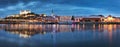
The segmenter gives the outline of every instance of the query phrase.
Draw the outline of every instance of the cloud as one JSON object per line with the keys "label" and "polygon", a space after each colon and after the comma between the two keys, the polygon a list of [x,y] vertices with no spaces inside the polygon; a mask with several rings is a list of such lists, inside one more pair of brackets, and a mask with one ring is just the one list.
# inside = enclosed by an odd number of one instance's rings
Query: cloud
{"label": "cloud", "polygon": [[2,14],[4,16],[12,14],[16,14],[19,13],[20,10],[24,10],[27,9],[31,10],[36,13],[41,14],[39,13],[44,13],[49,15],[51,14],[51,10],[53,9],[55,13],[55,14],[62,15],[85,15],[100,14],[106,15],[109,14],[107,15],[112,14],[116,15],[115,14],[119,15],[120,11],[119,9],[120,7],[119,5],[120,1],[118,0],[117,1],[111,0],[10,0],[12,1],[4,0],[0,0],[0,14]]}
{"label": "cloud", "polygon": [[4,17],[8,15],[15,14],[19,13],[20,10],[31,9],[35,4],[36,6],[38,2],[30,2],[26,4],[22,2],[20,2],[14,5],[12,5],[5,7],[0,8],[0,15],[1,13],[3,17],[4,15]]}
{"label": "cloud", "polygon": [[23,4],[25,3],[21,2],[15,5],[8,6],[4,8],[0,8],[0,11],[4,11],[13,10],[25,9],[30,6],[31,7],[35,5],[36,5],[37,2],[30,2],[27,4]]}
{"label": "cloud", "polygon": [[84,15],[82,14],[87,15],[95,14],[99,14],[112,13],[110,12],[107,10],[106,10],[99,8],[86,7],[76,6],[68,5],[54,4],[47,4],[49,5],[45,5],[42,7],[40,8],[44,10],[37,9],[39,10],[36,11],[48,12],[50,14],[52,8],[56,14],[63,15]]}

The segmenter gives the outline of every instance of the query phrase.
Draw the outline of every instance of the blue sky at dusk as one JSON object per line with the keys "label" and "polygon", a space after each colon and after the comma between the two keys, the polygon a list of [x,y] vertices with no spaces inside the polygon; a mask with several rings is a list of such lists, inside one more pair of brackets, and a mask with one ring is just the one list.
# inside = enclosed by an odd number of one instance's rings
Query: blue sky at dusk
{"label": "blue sky at dusk", "polygon": [[55,14],[60,15],[73,15],[80,16],[95,15],[93,14],[100,15],[98,14],[108,15],[110,14],[116,16],[120,16],[120,0],[0,0],[0,11],[1,17],[6,17],[8,15],[14,14],[18,14],[20,10],[30,10],[38,14],[44,13],[48,15],[52,14],[51,13],[51,9],[53,9]]}

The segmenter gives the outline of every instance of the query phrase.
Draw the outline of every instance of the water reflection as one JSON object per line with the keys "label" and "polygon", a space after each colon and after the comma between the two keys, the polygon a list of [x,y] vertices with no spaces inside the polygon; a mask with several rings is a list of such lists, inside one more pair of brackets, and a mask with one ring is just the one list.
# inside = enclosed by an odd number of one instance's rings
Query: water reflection
{"label": "water reflection", "polygon": [[[68,25],[60,25],[56,24],[50,25],[52,24],[43,25],[39,24],[41,25],[37,24],[2,24],[4,25],[0,25],[0,30],[5,30],[5,32],[12,34],[16,34],[20,36],[18,37],[25,38],[30,38],[34,36],[34,35],[38,35],[38,34],[42,35],[46,35],[50,36],[47,34],[51,34],[51,37],[53,41],[53,45],[56,46],[58,42],[75,41],[79,42],[80,41],[86,41],[90,40],[88,41],[92,40],[91,41],[95,42],[97,41],[95,40],[100,41],[102,42],[103,41],[101,40],[108,41],[110,46],[111,46],[114,41],[115,44],[116,38],[120,38],[116,36],[119,36],[119,31],[120,25],[112,24],[103,24],[105,25],[101,24],[87,24],[87,25],[85,24],[81,25],[77,24],[76,26],[76,24]],[[43,38],[41,38],[42,40],[45,36],[43,37],[44,36],[40,36]],[[104,45],[104,42],[103,43]]]}
{"label": "water reflection", "polygon": [[1,28],[0,29],[3,29],[8,32],[15,34],[19,34],[21,36],[19,37],[24,37],[25,38],[30,37],[36,34],[45,34],[49,32],[52,32],[50,33],[55,32],[61,32],[74,31],[74,27],[71,28],[69,25],[42,25],[28,24],[8,24],[6,25],[2,25],[0,26]]}
{"label": "water reflection", "polygon": [[116,24],[112,25],[113,24],[105,25],[100,24],[98,25],[99,24],[85,25],[86,24],[81,25],[77,24],[78,25],[71,24],[73,25],[60,25],[56,24],[52,25],[48,24],[50,25],[43,25],[29,24],[3,24],[5,25],[0,25],[0,29],[3,30],[4,30],[11,33],[15,34],[19,34],[21,38],[22,37],[30,37],[36,34],[43,34],[55,32],[55,33],[60,32],[68,32],[81,31],[88,31],[86,30],[91,31],[92,29],[93,33],[95,31],[100,32],[104,32],[108,31],[109,33],[110,39],[112,36],[112,31],[116,31]]}

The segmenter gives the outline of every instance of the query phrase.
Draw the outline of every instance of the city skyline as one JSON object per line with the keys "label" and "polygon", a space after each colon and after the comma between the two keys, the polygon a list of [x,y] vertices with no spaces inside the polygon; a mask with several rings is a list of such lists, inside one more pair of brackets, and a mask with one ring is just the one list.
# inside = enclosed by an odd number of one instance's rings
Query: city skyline
{"label": "city skyline", "polygon": [[5,0],[0,0],[1,5],[0,6],[0,11],[1,17],[5,17],[12,14],[16,14],[19,13],[20,10],[25,10],[27,9],[32,11],[38,14],[40,14],[44,13],[48,15],[52,14],[51,13],[52,8],[53,9],[55,14],[60,15],[71,15],[69,16],[74,15],[78,15],[76,16],[80,15],[84,15],[82,16],[86,15],[84,16],[91,15],[98,15],[100,14],[105,15],[109,15],[109,14],[114,16],[118,16],[120,15],[119,12],[120,12],[119,9],[120,8],[118,4],[119,2],[120,4],[120,1],[119,0],[113,1],[115,0],[78,0],[80,1],[76,0],[58,0],[60,1],[52,0],[47,1],[49,0],[33,0],[35,1],[31,0],[9,0],[11,1]]}

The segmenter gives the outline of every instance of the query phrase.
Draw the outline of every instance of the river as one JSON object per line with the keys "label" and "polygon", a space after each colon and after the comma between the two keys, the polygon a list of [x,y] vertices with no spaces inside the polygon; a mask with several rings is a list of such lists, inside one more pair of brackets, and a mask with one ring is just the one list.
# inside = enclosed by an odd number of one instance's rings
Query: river
{"label": "river", "polygon": [[5,47],[120,47],[120,25],[118,24],[84,24],[80,25],[78,24],[66,25],[50,24],[0,24],[0,46]]}

